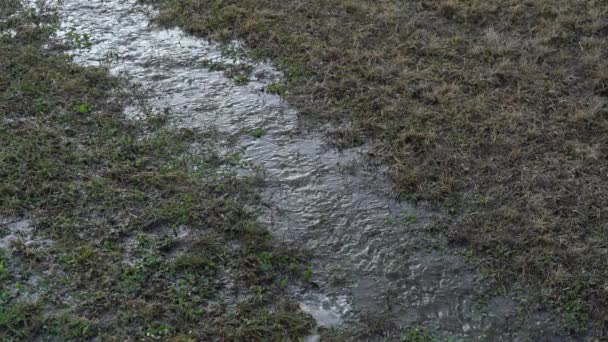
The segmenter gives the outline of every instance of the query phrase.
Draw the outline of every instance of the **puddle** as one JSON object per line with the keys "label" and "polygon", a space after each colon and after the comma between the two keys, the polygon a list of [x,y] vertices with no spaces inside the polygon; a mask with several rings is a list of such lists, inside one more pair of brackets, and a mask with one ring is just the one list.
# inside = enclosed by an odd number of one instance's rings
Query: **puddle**
{"label": "puddle", "polygon": [[10,245],[16,241],[20,240],[31,241],[32,228],[28,220],[4,220],[0,219],[0,226],[2,226],[2,235],[0,238],[0,249],[9,249]]}
{"label": "puddle", "polygon": [[[344,323],[344,318],[348,313],[350,306],[348,302],[348,297],[343,295],[336,298],[330,298],[325,295],[318,293],[310,293],[310,292],[300,297],[300,308],[304,311],[309,313],[316,321],[319,326],[327,328],[338,327]],[[292,292],[296,292],[294,289]]]}
{"label": "puddle", "polygon": [[18,244],[24,247],[35,247],[33,248],[42,247],[47,248],[52,245],[52,241],[48,239],[42,238],[35,236],[33,227],[30,221],[25,219],[12,219],[0,218],[0,250],[11,250],[14,245]]}
{"label": "puddle", "polygon": [[[7,218],[0,217],[0,254],[7,259],[5,260],[10,266],[12,275],[20,286],[14,286],[10,287],[10,295],[26,303],[33,303],[37,302],[41,294],[39,285],[44,282],[42,274],[48,272],[41,272],[32,268],[26,263],[21,262],[19,258],[15,258],[13,253],[33,253],[42,250],[48,250],[53,244],[51,240],[37,236],[34,232],[34,228],[31,222],[27,219]],[[0,258],[0,267],[3,261]]]}
{"label": "puddle", "polygon": [[[313,280],[321,290],[305,292],[295,288],[290,292],[300,301],[302,309],[312,315],[320,326],[339,328],[354,322],[361,310],[380,315],[400,327],[423,325],[442,331],[447,335],[471,339],[508,338],[527,334],[527,328],[511,326],[508,319],[517,308],[507,299],[495,301],[489,306],[480,308],[476,300],[484,288],[479,275],[457,254],[446,248],[446,242],[428,233],[434,213],[421,205],[415,206],[395,200],[386,174],[366,164],[367,145],[339,153],[323,144],[324,131],[301,132],[298,126],[298,113],[278,96],[262,92],[265,86],[279,80],[282,75],[269,64],[259,64],[254,67],[248,84],[240,86],[222,72],[209,70],[210,61],[230,64],[247,62],[224,57],[218,45],[188,35],[177,29],[162,29],[150,26],[149,19],[153,12],[131,0],[65,0],[62,5],[64,34],[72,30],[90,37],[91,48],[72,51],[76,62],[85,65],[107,65],[114,74],[123,75],[149,93],[148,102],[157,108],[169,108],[180,126],[215,129],[227,140],[234,138],[243,160],[261,166],[268,181],[263,196],[270,209],[260,208],[260,219],[276,237],[302,246],[315,254]],[[139,110],[130,108],[134,116]],[[246,134],[256,131],[264,134]],[[313,334],[308,339],[318,339]]]}

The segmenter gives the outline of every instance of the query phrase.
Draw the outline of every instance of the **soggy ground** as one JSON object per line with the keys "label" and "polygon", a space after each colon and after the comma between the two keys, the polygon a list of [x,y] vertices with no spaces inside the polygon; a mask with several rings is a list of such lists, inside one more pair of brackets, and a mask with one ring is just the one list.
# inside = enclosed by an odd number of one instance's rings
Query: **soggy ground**
{"label": "soggy ground", "polygon": [[[151,9],[137,5],[135,1],[68,1],[62,6],[63,30],[87,37],[87,45],[74,52],[76,62],[85,65],[107,65],[114,74],[124,76],[144,90],[148,104],[160,109],[167,108],[177,126],[213,129],[223,138],[223,145],[236,157],[259,167],[266,181],[263,194],[265,206],[258,208],[261,222],[269,228],[275,237],[311,251],[313,255],[313,280],[318,289],[302,289],[295,285],[290,286],[290,293],[300,301],[303,310],[313,315],[319,325],[341,329],[351,324],[383,325],[401,328],[424,326],[436,330],[438,335],[484,339],[534,336],[557,322],[549,316],[530,316],[526,324],[512,325],[517,309],[517,303],[507,296],[480,300],[487,289],[480,276],[458,251],[448,248],[444,239],[433,233],[434,215],[441,215],[422,204],[415,206],[396,200],[383,169],[370,163],[367,154],[369,145],[339,151],[327,145],[323,139],[332,128],[327,127],[313,131],[299,129],[297,111],[267,89],[281,82],[281,75],[268,64],[253,63],[244,57],[238,44],[223,46],[190,36],[177,29],[161,29],[150,24]],[[236,78],[225,70],[239,70]],[[133,117],[142,111],[131,107]]]}
{"label": "soggy ground", "polygon": [[[0,65],[7,82],[0,81],[3,99],[0,156],[1,175],[7,179],[0,191],[0,335],[18,339],[52,336],[62,339],[83,339],[131,336],[154,339],[172,338],[283,340],[286,336],[308,340],[379,339],[414,341],[449,338],[467,340],[567,340],[559,314],[544,307],[526,302],[537,289],[514,282],[505,287],[480,274],[479,260],[468,249],[451,246],[442,226],[452,216],[434,203],[398,200],[386,165],[375,157],[378,141],[338,146],[328,138],[343,133],[343,128],[324,122],[304,126],[302,115],[284,99],[286,78],[268,62],[251,59],[252,51],[238,41],[220,44],[150,23],[157,11],[134,0],[65,0],[57,3],[58,21],[42,10],[23,13],[1,4],[0,39],[4,59],[15,62]],[[68,44],[71,61],[61,57],[61,42]]]}
{"label": "soggy ground", "polygon": [[442,205],[448,213],[440,226],[451,245],[462,246],[479,262],[479,270],[499,288],[522,284],[537,289],[521,296],[519,302],[527,307],[554,310],[563,320],[563,331],[572,336],[588,333],[599,338],[607,336],[608,304],[607,233],[608,184],[605,180],[608,122],[608,1],[434,0],[223,0],[140,0],[160,8],[155,22],[171,27],[179,27],[195,35],[225,41],[240,39],[251,49],[251,56],[267,58],[285,74],[286,98],[310,122],[349,122],[337,135],[343,147],[375,140],[373,153],[387,163],[397,194]]}
{"label": "soggy ground", "polygon": [[[289,337],[294,339],[310,332],[313,322],[286,293],[286,286],[301,278],[305,282],[309,267],[305,254],[272,238],[246,207],[258,203],[259,176],[236,176],[249,167],[243,163],[217,153],[213,133],[167,126],[165,114],[148,111],[137,122],[124,117],[123,108],[137,100],[133,90],[120,79],[110,76],[106,69],[80,67],[64,54],[65,46],[54,37],[59,26],[54,10],[41,6],[25,10],[20,1],[0,2],[0,32],[10,32],[0,37],[0,179],[0,254],[0,340],[84,340],[175,339],[179,340],[242,339],[277,340]],[[69,43],[78,46],[79,37],[72,33]]]}

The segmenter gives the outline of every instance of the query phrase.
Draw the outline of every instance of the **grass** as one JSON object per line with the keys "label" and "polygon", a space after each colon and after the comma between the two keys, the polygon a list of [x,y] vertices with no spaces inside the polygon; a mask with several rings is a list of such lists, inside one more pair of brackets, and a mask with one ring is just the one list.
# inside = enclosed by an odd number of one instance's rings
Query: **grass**
{"label": "grass", "polygon": [[264,91],[271,94],[275,94],[281,96],[285,96],[285,92],[286,92],[285,86],[280,83],[271,83],[266,86],[264,90],[266,90]]}
{"label": "grass", "polygon": [[[234,81],[236,85],[245,85],[249,83],[249,76],[251,73],[253,68],[251,65],[242,63],[244,64],[235,64],[231,65],[224,70],[224,76],[230,78]],[[213,70],[213,68],[210,69]]]}
{"label": "grass", "polygon": [[177,25],[190,32],[220,40],[242,39],[258,58],[269,58],[286,74],[284,97],[312,121],[349,121],[353,127],[340,139],[347,142],[374,139],[380,143],[376,154],[392,165],[396,191],[419,200],[431,201],[447,209],[449,215],[444,225],[452,244],[466,246],[479,261],[487,279],[499,285],[524,284],[538,291],[528,302],[531,308],[553,307],[564,315],[565,329],[576,336],[577,331],[590,329],[594,336],[605,336],[608,317],[608,271],[607,267],[608,185],[605,178],[608,117],[608,22],[608,3],[604,1],[428,0],[332,0],[328,1],[264,0],[144,0],[161,8],[157,21],[166,25]]}
{"label": "grass", "polygon": [[406,342],[431,342],[438,340],[432,336],[428,331],[423,328],[412,328],[402,333],[401,341]]}
{"label": "grass", "polygon": [[256,128],[252,130],[251,135],[255,138],[257,139],[263,137],[266,133],[266,131],[262,128]]}
{"label": "grass", "polygon": [[[148,113],[148,119],[135,122],[124,118],[122,108],[133,99],[129,88],[119,79],[110,76],[106,69],[75,66],[53,37],[57,24],[56,15],[48,7],[25,12],[19,1],[3,1],[0,6],[0,31],[15,30],[15,36],[0,34],[0,219],[28,220],[34,229],[32,234],[25,232],[5,248],[0,248],[0,340],[21,340],[241,340],[282,340],[302,336],[310,330],[313,321],[288,299],[284,289],[288,283],[309,277],[306,255],[273,240],[244,206],[257,203],[256,189],[261,183],[257,177],[237,177],[229,170],[233,161],[215,153],[212,135],[188,129],[174,129],[164,124],[163,114]],[[1,223],[0,239],[8,234],[11,224]],[[88,40],[78,37],[82,46]]]}

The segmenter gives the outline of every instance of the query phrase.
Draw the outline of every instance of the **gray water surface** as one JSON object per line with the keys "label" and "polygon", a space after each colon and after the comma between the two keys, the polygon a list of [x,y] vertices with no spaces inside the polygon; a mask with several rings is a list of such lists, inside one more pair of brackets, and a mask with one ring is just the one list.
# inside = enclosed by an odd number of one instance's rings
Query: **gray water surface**
{"label": "gray water surface", "polygon": [[[313,282],[319,285],[319,290],[304,290],[293,284],[291,293],[321,326],[340,328],[360,323],[361,313],[367,312],[403,327],[424,325],[437,329],[445,335],[474,339],[512,339],[530,334],[536,326],[547,325],[548,320],[532,319],[527,327],[511,326],[510,318],[516,310],[516,303],[508,297],[493,299],[486,305],[480,305],[478,299],[484,287],[480,276],[459,254],[448,248],[444,240],[429,233],[435,213],[421,205],[416,206],[396,200],[385,172],[367,162],[368,145],[340,152],[327,146],[323,141],[325,130],[303,131],[298,124],[298,112],[278,96],[263,92],[264,86],[281,80],[281,74],[268,63],[256,64],[247,85],[239,86],[220,71],[209,71],[209,61],[231,64],[246,63],[244,59],[224,57],[220,45],[186,34],[178,29],[162,29],[149,24],[154,11],[131,0],[65,0],[62,6],[64,38],[68,31],[90,35],[91,47],[72,51],[75,61],[83,65],[107,65],[114,74],[123,76],[146,90],[147,102],[157,108],[169,108],[178,125],[217,130],[226,141],[237,141],[230,147],[240,152],[244,160],[261,166],[268,181],[263,196],[267,205],[259,209],[260,219],[277,238],[291,242],[311,251],[315,257]],[[266,133],[257,139],[246,133],[260,128]],[[130,107],[131,115],[136,117],[140,110]]]}

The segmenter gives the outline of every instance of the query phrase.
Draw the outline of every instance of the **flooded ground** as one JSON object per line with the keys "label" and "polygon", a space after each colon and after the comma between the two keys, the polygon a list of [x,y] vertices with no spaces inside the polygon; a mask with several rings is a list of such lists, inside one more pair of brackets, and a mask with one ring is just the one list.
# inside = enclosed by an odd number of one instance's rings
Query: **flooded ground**
{"label": "flooded ground", "polygon": [[[209,65],[245,65],[248,61],[235,56],[221,46],[188,35],[177,29],[162,29],[150,25],[152,11],[131,1],[103,0],[66,0],[62,6],[64,39],[77,37],[81,48],[74,51],[75,61],[84,65],[108,65],[114,74],[122,75],[145,90],[147,102],[158,109],[168,108],[178,125],[216,130],[235,157],[259,166],[267,181],[263,196],[266,205],[259,209],[260,219],[275,236],[310,250],[314,256],[312,281],[318,285],[318,290],[304,290],[294,285],[291,290],[303,310],[314,316],[320,326],[341,328],[363,324],[362,317],[374,316],[400,327],[429,326],[440,335],[484,340],[524,338],[554,324],[556,320],[549,316],[530,317],[527,324],[513,325],[510,321],[517,309],[516,301],[506,296],[479,303],[480,295],[486,290],[480,276],[458,252],[448,248],[444,239],[432,234],[434,212],[421,204],[416,206],[396,200],[385,172],[367,162],[367,152],[371,147],[366,145],[339,152],[324,143],[325,130],[303,131],[298,124],[298,113],[278,96],[264,92],[265,86],[280,81],[282,75],[269,64],[256,64],[248,74],[249,82],[237,82]],[[136,117],[142,110],[130,107],[131,114]]]}

